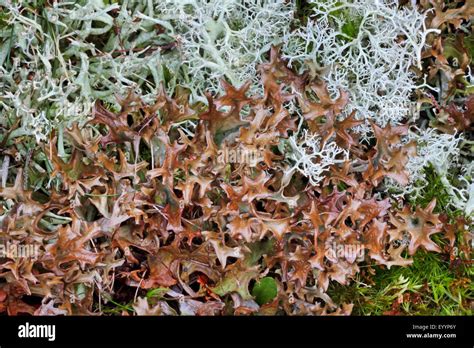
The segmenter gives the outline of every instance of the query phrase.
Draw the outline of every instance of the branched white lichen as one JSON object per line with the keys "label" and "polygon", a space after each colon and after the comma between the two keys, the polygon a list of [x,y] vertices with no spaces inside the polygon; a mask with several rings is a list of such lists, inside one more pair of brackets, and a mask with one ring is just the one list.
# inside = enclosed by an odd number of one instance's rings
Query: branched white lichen
{"label": "branched white lichen", "polygon": [[291,149],[287,157],[296,163],[288,171],[290,173],[297,170],[310,180],[311,185],[318,185],[324,178],[327,172],[332,165],[345,162],[348,158],[349,152],[339,147],[334,141],[330,141],[324,144],[321,149],[321,139],[319,135],[310,133],[305,130],[302,138],[298,139],[296,135],[291,136],[288,140],[288,144]]}
{"label": "branched white lichen", "polygon": [[426,168],[431,166],[439,178],[450,198],[450,202],[451,206],[463,212],[468,216],[474,213],[474,184],[473,180],[474,170],[474,165],[466,166],[457,179],[460,184],[455,186],[449,178],[451,173],[455,172],[458,168],[460,164],[460,148],[464,137],[461,135],[439,133],[436,129],[430,128],[421,131],[415,128],[415,132],[410,132],[406,141],[416,141],[417,145],[417,155],[409,158],[405,168],[409,174],[409,184],[403,187],[391,180],[387,180],[387,186],[400,192],[403,195],[409,195],[410,198],[415,199],[422,197],[424,189],[430,184],[426,179]]}
{"label": "branched white lichen", "polygon": [[268,52],[272,44],[279,43],[289,32],[295,6],[293,1],[277,0],[166,0],[157,2],[157,8],[160,18],[171,23],[179,43],[179,47],[186,72],[183,76],[185,80],[181,82],[193,91],[193,96],[205,102],[204,91],[217,92],[221,90],[220,79],[225,78],[233,85],[238,86],[248,80],[253,80],[256,89],[258,77],[256,73],[256,65],[261,62],[264,54]]}
{"label": "branched white lichen", "polygon": [[474,219],[474,163],[472,162],[462,170],[462,174],[458,177],[461,184],[459,188],[454,187],[452,188],[456,195],[456,199],[454,203],[459,209],[463,210],[465,216]]}
{"label": "branched white lichen", "polygon": [[466,216],[474,219],[474,162],[472,162],[467,166],[465,167],[461,176],[460,175],[460,180],[463,186],[458,190],[460,198],[458,202],[459,202],[460,209],[463,209]]}
{"label": "branched white lichen", "polygon": [[409,133],[408,140],[415,140],[417,143],[417,156],[410,157],[405,169],[410,173],[410,181],[414,182],[422,178],[419,176],[427,165],[431,164],[435,170],[440,175],[446,175],[451,168],[455,167],[458,161],[460,152],[459,145],[463,137],[451,134],[439,133],[436,129],[428,128],[428,129]]}
{"label": "branched white lichen", "polygon": [[416,87],[412,66],[421,67],[421,51],[424,46],[427,34],[435,30],[425,28],[425,15],[416,10],[406,7],[398,8],[398,1],[351,0],[330,0],[326,1],[312,1],[314,12],[306,27],[290,34],[284,48],[285,56],[292,63],[298,63],[303,69],[305,61],[327,68],[325,78],[332,93],[337,95],[340,87],[351,93],[348,111],[357,110],[357,116],[361,119],[370,119],[383,126],[389,123],[398,123],[409,114],[412,104],[409,98]]}

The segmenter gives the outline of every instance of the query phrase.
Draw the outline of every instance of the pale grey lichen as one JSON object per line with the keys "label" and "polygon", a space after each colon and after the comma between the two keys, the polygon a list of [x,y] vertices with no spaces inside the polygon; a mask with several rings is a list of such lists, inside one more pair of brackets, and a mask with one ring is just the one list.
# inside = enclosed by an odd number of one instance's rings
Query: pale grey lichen
{"label": "pale grey lichen", "polygon": [[[150,101],[156,96],[160,83],[167,82],[170,90],[174,88],[174,79],[165,77],[167,69],[175,69],[175,65],[167,68],[162,58],[161,47],[172,42],[172,38],[158,30],[156,26],[160,21],[151,19],[142,12],[154,13],[152,3],[147,1],[125,1],[121,4],[106,4],[103,0],[54,2],[51,6],[39,5],[33,0],[14,1],[0,0],[1,11],[0,32],[0,87],[2,94],[0,101],[0,111],[5,115],[21,119],[21,128],[16,130],[11,136],[27,134],[35,136],[38,141],[45,140],[52,128],[78,121],[83,121],[90,117],[93,103],[98,99],[114,104],[116,100],[116,94],[123,95],[131,88],[138,90],[145,100]],[[167,59],[168,64],[175,64],[172,59]]]}
{"label": "pale grey lichen", "polygon": [[289,150],[286,156],[293,162],[293,166],[286,170],[286,175],[298,171],[307,178],[311,184],[317,186],[324,178],[331,166],[343,163],[348,159],[349,153],[348,151],[340,147],[332,140],[323,144],[321,142],[321,137],[317,134],[312,134],[305,130],[301,136],[295,135],[291,136],[288,140]]}
{"label": "pale grey lichen", "polygon": [[[414,8],[405,7],[399,8],[397,1],[352,0],[334,0],[322,1],[312,0],[313,13],[306,26],[288,35],[284,49],[285,57],[293,64],[297,63],[304,69],[307,63],[326,68],[324,77],[332,94],[337,95],[340,88],[350,92],[350,102],[346,112],[357,110],[357,116],[361,119],[370,119],[383,126],[389,123],[397,124],[409,115],[412,105],[410,97],[416,87],[415,75],[412,71],[413,66],[421,67],[421,51],[425,45],[426,36],[435,30],[425,28],[425,15]],[[364,133],[368,132],[367,127],[362,127]]]}
{"label": "pale grey lichen", "polygon": [[[409,134],[405,141],[415,141],[417,145],[417,154],[408,158],[408,161],[405,167],[409,177],[408,185],[402,186],[392,180],[387,179],[387,187],[399,193],[393,196],[407,196],[414,200],[422,197],[425,189],[430,183],[426,177],[426,168],[432,167],[449,196],[449,200],[448,204],[455,209],[461,211],[468,217],[474,214],[474,165],[464,165],[461,160],[461,149],[464,138],[462,134],[451,134],[441,133],[433,128],[429,128],[422,130],[414,128]],[[455,186],[450,178],[454,173],[458,173],[455,178],[458,183]]]}
{"label": "pale grey lichen", "polygon": [[184,72],[181,83],[192,90],[194,97],[205,102],[204,92],[218,93],[221,89],[220,79],[224,79],[238,87],[248,80],[254,81],[253,89],[258,88],[256,67],[263,59],[264,55],[269,51],[272,44],[278,44],[290,31],[290,25],[293,19],[294,1],[276,0],[165,0],[157,3],[157,10],[161,19],[172,24],[175,37],[179,44],[178,49],[181,55]]}

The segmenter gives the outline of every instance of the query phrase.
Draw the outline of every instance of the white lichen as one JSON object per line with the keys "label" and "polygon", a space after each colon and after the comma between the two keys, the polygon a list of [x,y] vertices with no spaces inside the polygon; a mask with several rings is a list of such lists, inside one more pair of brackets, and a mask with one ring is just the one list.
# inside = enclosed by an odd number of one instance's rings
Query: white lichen
{"label": "white lichen", "polygon": [[331,92],[336,96],[340,88],[350,91],[350,102],[346,111],[350,112],[356,109],[358,119],[370,119],[383,126],[389,123],[398,124],[409,114],[412,104],[409,98],[416,87],[415,75],[412,71],[413,66],[421,67],[421,52],[425,44],[426,36],[435,30],[425,28],[425,16],[414,8],[398,7],[398,1],[348,0],[335,0],[321,1],[313,0],[313,14],[306,26],[289,35],[284,48],[285,56],[293,64],[298,63],[303,70],[308,63],[326,68],[325,79]]}
{"label": "white lichen", "polygon": [[409,175],[409,182],[406,186],[402,186],[391,180],[387,180],[387,186],[397,191],[402,195],[406,195],[415,200],[423,196],[423,192],[429,184],[429,182],[426,177],[426,169],[431,166],[439,178],[450,198],[449,204],[454,208],[463,212],[467,216],[474,214],[474,184],[473,180],[474,172],[474,165],[465,166],[456,179],[460,184],[453,185],[452,173],[458,172],[459,167],[462,167],[460,150],[463,139],[463,134],[449,134],[441,133],[433,128],[429,128],[422,130],[414,128],[405,141],[415,141],[417,145],[417,155],[409,158],[405,168]]}
{"label": "white lichen", "polygon": [[258,79],[256,68],[272,45],[279,43],[289,32],[295,6],[293,1],[277,0],[165,0],[157,3],[157,10],[161,19],[170,23],[173,27],[175,36],[179,44],[178,48],[181,54],[185,79],[179,82],[192,90],[194,97],[205,102],[204,92],[209,91],[215,93],[221,91],[220,79],[225,78],[233,85],[239,86],[248,80],[254,81],[253,87],[256,88]]}
{"label": "white lichen", "polygon": [[319,184],[324,178],[331,166],[340,163],[344,163],[348,158],[349,153],[345,149],[341,148],[333,141],[325,142],[321,148],[321,137],[317,134],[312,134],[305,130],[301,139],[294,135],[288,139],[288,143],[290,150],[287,157],[294,162],[293,166],[286,171],[291,173],[296,170],[308,178],[310,183],[315,186]]}
{"label": "white lichen", "polygon": [[459,159],[460,151],[459,146],[462,139],[461,135],[441,133],[431,127],[422,131],[415,129],[415,132],[409,132],[408,140],[415,140],[417,143],[417,156],[409,158],[406,168],[410,175],[410,181],[414,182],[421,179],[423,168],[431,164],[436,172],[440,175],[447,175],[450,169],[456,166]]}

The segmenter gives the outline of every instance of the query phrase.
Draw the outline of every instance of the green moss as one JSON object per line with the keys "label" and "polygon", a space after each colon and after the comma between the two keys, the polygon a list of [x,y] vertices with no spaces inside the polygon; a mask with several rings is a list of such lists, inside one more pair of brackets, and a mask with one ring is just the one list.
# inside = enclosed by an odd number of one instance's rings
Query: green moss
{"label": "green moss", "polygon": [[[449,261],[445,259],[445,255],[423,252],[419,252],[413,257],[414,263],[408,267],[397,267],[389,270],[381,267],[375,267],[375,274],[371,275],[359,276],[349,287],[331,283],[328,293],[336,303],[349,302],[354,304],[353,315],[377,315],[390,314],[413,315],[472,315],[470,304],[474,299],[473,286],[470,280],[473,274],[472,268],[465,264],[452,268]],[[401,296],[406,298],[399,306],[395,303]],[[389,313],[395,308],[395,312]]]}
{"label": "green moss", "polygon": [[[342,22],[342,24],[339,29],[345,35],[339,35],[338,38],[345,41],[351,41],[354,39],[356,39],[359,33],[359,29],[362,22],[362,17],[353,15],[348,8],[340,8],[340,9],[330,12],[330,15]],[[337,7],[343,4],[337,1],[335,5]]]}
{"label": "green moss", "polygon": [[454,218],[462,214],[462,212],[453,208],[450,204],[451,197],[443,183],[440,176],[436,172],[433,167],[430,165],[424,169],[424,174],[425,174],[423,182],[418,183],[424,185],[420,195],[415,198],[409,198],[409,201],[412,206],[426,207],[433,199],[436,199],[436,206],[434,210],[435,213],[446,213],[450,219]]}
{"label": "green moss", "polygon": [[343,33],[348,36],[347,37],[341,36],[341,39],[348,41],[351,40],[348,38],[356,39],[359,33],[360,23],[361,25],[362,20],[363,19],[359,17],[355,17],[353,18],[348,18],[341,28],[342,33]]}

